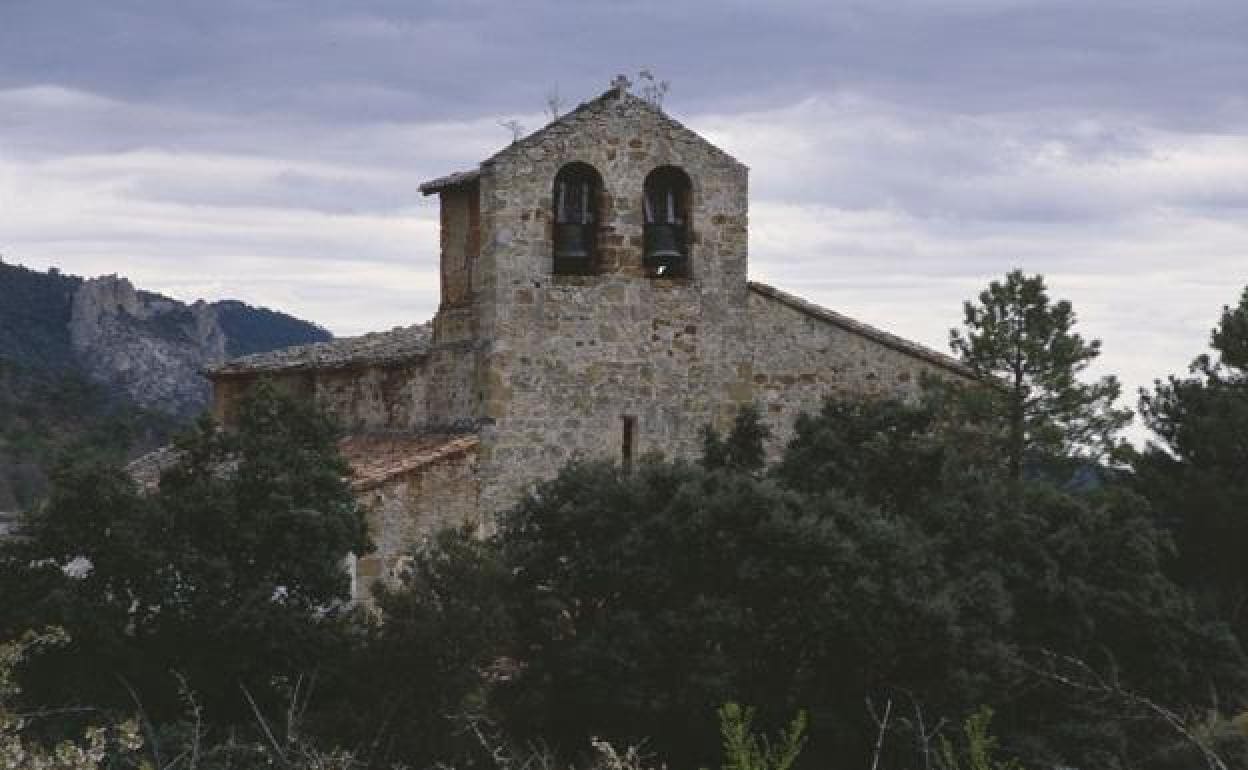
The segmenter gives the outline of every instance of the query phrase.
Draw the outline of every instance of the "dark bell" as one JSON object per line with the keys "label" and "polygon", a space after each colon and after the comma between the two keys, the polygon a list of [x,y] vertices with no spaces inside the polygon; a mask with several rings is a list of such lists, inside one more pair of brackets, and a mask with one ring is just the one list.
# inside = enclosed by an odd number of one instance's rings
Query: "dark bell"
{"label": "dark bell", "polygon": [[590,255],[589,226],[578,224],[556,224],[554,232],[554,257],[562,259],[588,259]]}
{"label": "dark bell", "polygon": [[645,263],[652,266],[657,265],[674,265],[684,259],[683,229],[680,225],[664,224],[650,224],[645,227]]}

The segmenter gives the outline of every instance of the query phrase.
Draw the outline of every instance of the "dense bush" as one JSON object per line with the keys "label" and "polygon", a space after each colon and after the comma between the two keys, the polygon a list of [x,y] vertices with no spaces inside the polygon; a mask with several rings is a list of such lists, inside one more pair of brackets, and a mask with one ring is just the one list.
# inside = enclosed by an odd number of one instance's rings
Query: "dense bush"
{"label": "dense bush", "polygon": [[60,469],[48,502],[24,520],[21,538],[0,544],[0,635],[11,639],[27,628],[64,627],[73,641],[42,656],[23,672],[24,698],[41,707],[83,706],[129,709],[136,694],[153,720],[176,720],[184,709],[175,672],[185,677],[216,725],[252,719],[242,688],[246,687],[262,705],[273,706],[283,699],[281,681],[293,682],[336,654],[342,635],[338,621],[349,587],[342,559],[368,548],[363,518],[346,483],[346,468],[337,452],[335,431],[324,417],[261,386],[244,405],[238,433],[221,433],[206,421],[179,443],[180,459],[164,474],[159,492],[144,497],[117,467],[93,460]]}

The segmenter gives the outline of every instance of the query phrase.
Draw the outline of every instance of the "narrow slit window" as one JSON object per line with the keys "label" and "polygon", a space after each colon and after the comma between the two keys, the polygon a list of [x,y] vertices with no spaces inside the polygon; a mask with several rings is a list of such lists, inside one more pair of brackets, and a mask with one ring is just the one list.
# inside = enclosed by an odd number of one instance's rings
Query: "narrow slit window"
{"label": "narrow slit window", "polygon": [[636,423],[636,416],[622,416],[621,420],[622,424],[621,451],[621,463],[622,467],[626,473],[631,472],[632,468],[635,443]]}

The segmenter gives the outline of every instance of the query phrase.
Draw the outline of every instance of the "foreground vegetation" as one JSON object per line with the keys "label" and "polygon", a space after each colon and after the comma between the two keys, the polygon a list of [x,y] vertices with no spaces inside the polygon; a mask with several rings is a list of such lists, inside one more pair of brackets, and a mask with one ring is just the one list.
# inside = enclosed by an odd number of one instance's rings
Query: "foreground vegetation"
{"label": "foreground vegetation", "polygon": [[17,679],[1,678],[0,741],[45,759],[58,743],[76,741],[88,764],[31,767],[492,767],[857,768],[1248,768],[1245,661],[1248,525],[1248,299],[1227,310],[1189,377],[1159,382],[1140,407],[1159,444],[1135,453],[1114,435],[1125,419],[1113,380],[1082,385],[1077,376],[1098,350],[1077,335],[1069,305],[1050,302],[1042,282],[1015,272],[983,293],[953,341],[967,363],[1000,386],[961,389],[933,382],[919,403],[832,401],[798,421],[792,441],[768,464],[767,430],[748,407],[725,436],[709,431],[697,462],[650,456],[629,472],[609,463],[576,462],[500,516],[492,537],[446,530],[417,550],[402,585],[381,590],[369,611],[349,608],[340,560],[369,546],[326,420],[262,387],[248,403],[238,434],[224,436],[206,422],[182,441],[182,458],[151,497],[106,463],[63,468],[45,505],[27,520],[23,538],[0,548],[0,635],[17,640],[27,629],[65,629],[7,656]]}

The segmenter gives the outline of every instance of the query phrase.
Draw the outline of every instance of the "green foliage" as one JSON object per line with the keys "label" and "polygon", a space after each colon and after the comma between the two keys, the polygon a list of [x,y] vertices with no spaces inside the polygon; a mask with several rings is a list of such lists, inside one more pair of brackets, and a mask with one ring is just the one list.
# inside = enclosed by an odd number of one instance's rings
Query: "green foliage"
{"label": "green foliage", "polygon": [[[16,770],[96,770],[110,765],[113,760],[133,758],[143,744],[136,721],[130,720],[105,727],[92,727],[49,748],[39,745],[22,734],[30,719],[16,712],[14,700],[22,692],[14,677],[15,669],[32,655],[41,650],[67,644],[68,638],[62,629],[51,629],[41,634],[26,632],[17,641],[0,644],[0,767]],[[140,770],[146,770],[150,765],[139,764]]]}
{"label": "green foliage", "polygon": [[936,412],[922,405],[887,400],[855,401],[827,399],[818,414],[801,414],[794,425],[795,436],[773,474],[784,486],[806,494],[818,494],[838,490],[860,497],[870,504],[893,509],[909,509],[937,493],[943,484],[951,447],[939,432]]}
{"label": "green foliage", "polygon": [[503,560],[514,575],[512,608],[522,669],[497,698],[522,737],[543,736],[558,748],[576,752],[593,734],[632,744],[646,737],[674,764],[704,761],[717,729],[709,717],[718,705],[739,693],[752,702],[786,711],[812,685],[817,662],[827,657],[825,625],[848,610],[828,588],[834,573],[849,574],[858,557],[844,553],[834,565],[835,529],[797,510],[787,494],[747,474],[711,471],[681,463],[649,462],[627,475],[607,463],[572,466],[503,518],[498,536]]}
{"label": "green foliage", "polygon": [[441,762],[463,767],[479,759],[480,747],[462,725],[460,716],[482,712],[490,680],[506,674],[512,631],[506,602],[510,576],[498,556],[496,542],[480,538],[471,530],[448,529],[440,532],[416,551],[399,587],[377,586],[374,611],[361,611],[362,633],[342,666],[322,677],[322,688],[336,696],[312,707],[310,718],[314,731],[335,745],[360,746],[359,761],[387,768],[396,762],[423,768]]}
{"label": "green foliage", "polygon": [[989,728],[993,715],[993,710],[986,705],[967,718],[962,724],[963,744],[960,752],[952,741],[941,735],[939,755],[943,770],[1022,770],[1022,765],[1016,760],[998,760],[994,757],[999,742],[990,732]]}
{"label": "green foliage", "polygon": [[1173,532],[1179,551],[1173,565],[1175,576],[1193,591],[1207,612],[1232,624],[1241,640],[1248,639],[1248,562],[1243,557],[1248,545],[1248,434],[1248,310],[1248,289],[1236,307],[1226,308],[1210,339],[1216,356],[1200,355],[1191,365],[1189,378],[1172,377],[1141,394],[1140,411],[1159,441],[1134,459],[1140,488],[1154,503],[1161,523]]}
{"label": "green foliage", "polygon": [[25,510],[47,493],[51,468],[66,457],[95,453],[118,463],[137,451],[155,447],[172,433],[178,423],[171,417],[137,408],[98,384],[90,382],[74,370],[40,370],[0,357],[0,510]]}
{"label": "green foliage", "polygon": [[[123,393],[88,379],[69,332],[74,296],[84,281],[52,270],[45,274],[0,262],[0,512],[30,509],[47,493],[51,469],[65,457],[97,452],[115,464],[165,444],[186,423],[182,418],[138,407]],[[226,337],[228,355],[239,355],[331,338],[328,331],[290,316],[228,300],[213,304]],[[147,320],[132,318],[130,323],[147,335],[191,344],[194,319],[190,309],[169,304],[166,310]],[[165,299],[147,292],[139,292],[143,299]]]}
{"label": "green foliage", "polygon": [[733,428],[725,440],[709,425],[703,430],[703,452],[702,465],[709,470],[726,469],[747,472],[761,471],[765,463],[765,442],[771,435],[771,429],[763,422],[756,406],[748,405],[740,410],[734,421]]}
{"label": "green foliage", "polygon": [[804,733],[807,725],[807,713],[799,710],[787,728],[779,734],[777,742],[773,745],[766,736],[760,736],[753,731],[754,709],[729,701],[718,709],[722,742],[723,760],[721,767],[725,770],[790,770],[798,759],[806,740]]}
{"label": "green foliage", "polygon": [[1113,453],[1120,445],[1114,434],[1130,420],[1130,412],[1113,408],[1121,388],[1115,377],[1108,376],[1092,384],[1082,383],[1077,378],[1100,353],[1100,340],[1086,341],[1072,330],[1076,320],[1072,305],[1066,300],[1051,303],[1042,276],[1025,276],[1020,269],[1007,274],[1004,282],[993,281],[979,296],[979,304],[965,303],[964,331],[951,330],[951,349],[981,377],[994,379],[1002,386],[996,412],[1006,429],[1005,449],[1012,479],[1021,478],[1025,460],[1082,455],[1097,459]]}
{"label": "green foliage", "polygon": [[1146,500],[1120,489],[1077,495],[1039,482],[1016,485],[977,464],[992,453],[966,450],[969,432],[951,430],[942,410],[881,400],[863,403],[828,402],[819,415],[802,419],[782,461],[766,475],[720,460],[695,465],[651,460],[627,475],[607,464],[572,465],[503,517],[496,541],[508,587],[518,674],[490,698],[521,737],[542,738],[573,754],[595,734],[631,744],[644,738],[675,765],[703,762],[713,726],[690,716],[718,701],[741,697],[771,715],[808,705],[812,715],[811,762],[868,755],[872,730],[862,709],[863,698],[883,693],[908,696],[933,715],[961,714],[985,702],[1002,706],[1005,732],[1034,761],[1076,763],[1094,756],[1110,767],[1138,760],[1156,742],[1134,719],[1121,719],[1110,707],[1032,682],[1025,661],[1038,648],[1087,659],[1169,702],[1201,702],[1212,680],[1234,687],[1242,660],[1232,640],[1196,619],[1184,595],[1160,571],[1167,541],[1152,523]]}
{"label": "green foliage", "polygon": [[0,262],[0,295],[4,300],[0,305],[0,358],[22,362],[34,369],[65,369],[73,364],[74,354],[68,326],[72,313],[73,296],[83,280],[51,271],[43,273]]}
{"label": "green foliage", "polygon": [[0,607],[0,632],[11,636],[25,627],[64,626],[74,639],[65,649],[41,657],[26,670],[26,699],[43,707],[79,702],[120,709],[130,702],[129,688],[142,695],[145,708],[158,720],[173,718],[182,708],[172,670],[183,674],[218,723],[241,719],[250,711],[239,695],[244,684],[265,704],[278,698],[274,677],[294,677],[313,668],[337,643],[335,616],[347,596],[348,578],[341,565],[348,551],[363,552],[368,546],[363,518],[345,481],[346,468],[337,453],[335,431],[324,417],[261,386],[244,406],[238,433],[224,434],[205,421],[180,442],[181,458],[164,476],[159,492],[140,496],[131,479],[115,467],[93,459],[58,470],[48,502],[25,520],[22,539],[0,544],[0,591],[14,599]]}

